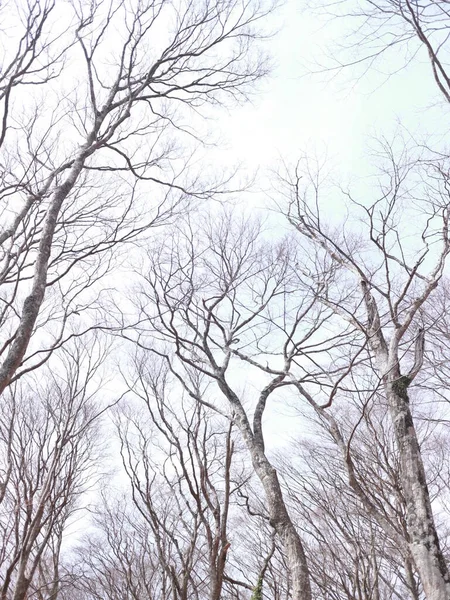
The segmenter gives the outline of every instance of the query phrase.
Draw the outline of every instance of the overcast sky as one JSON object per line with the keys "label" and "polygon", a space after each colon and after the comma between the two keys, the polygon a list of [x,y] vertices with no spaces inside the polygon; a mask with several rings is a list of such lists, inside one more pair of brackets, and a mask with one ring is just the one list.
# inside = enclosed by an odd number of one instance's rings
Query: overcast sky
{"label": "overcast sky", "polygon": [[307,76],[307,67],[312,65],[316,59],[326,64],[325,49],[334,52],[347,37],[350,20],[333,20],[308,13],[298,7],[303,3],[296,0],[289,0],[278,14],[277,22],[280,26],[278,34],[266,44],[276,66],[271,77],[262,87],[261,92],[250,105],[233,111],[231,115],[223,120],[229,133],[232,153],[250,167],[270,166],[280,155],[291,158],[303,151],[322,153],[326,150],[337,168],[345,175],[358,175],[367,152],[366,148],[371,136],[383,134],[390,137],[400,121],[413,135],[446,133],[448,121],[444,123],[446,110],[433,82],[426,54],[421,52],[411,65],[389,78],[387,74],[396,70],[402,64],[397,49],[359,80],[354,69],[319,75]]}

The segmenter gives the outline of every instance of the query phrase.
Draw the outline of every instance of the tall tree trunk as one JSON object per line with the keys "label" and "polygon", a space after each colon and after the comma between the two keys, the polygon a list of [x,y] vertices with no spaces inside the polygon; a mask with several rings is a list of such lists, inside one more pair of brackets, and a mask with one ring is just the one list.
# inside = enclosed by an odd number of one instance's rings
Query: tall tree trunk
{"label": "tall tree trunk", "polygon": [[219,387],[229,401],[235,412],[235,420],[250,453],[254,470],[261,482],[265,493],[266,503],[269,514],[270,522],[280,539],[283,545],[291,578],[292,588],[292,600],[312,600],[309,569],[302,541],[293,523],[286,506],[276,470],[265,455],[261,431],[259,435],[253,432],[244,409],[238,397],[223,378],[218,380]]}
{"label": "tall tree trunk", "polygon": [[[426,481],[425,471],[409,402],[408,387],[422,366],[424,353],[424,331],[420,328],[416,339],[414,364],[407,377],[401,375],[399,363],[399,343],[412,320],[412,316],[407,324],[396,328],[388,345],[384,336],[377,306],[366,281],[361,282],[367,313],[369,342],[383,386],[394,428],[395,436],[400,459],[400,478],[406,505],[406,520],[409,548],[424,589],[427,600],[450,600],[450,585],[448,568],[440,546],[433,515],[428,487]],[[425,300],[433,288],[431,285],[423,297]]]}
{"label": "tall tree trunk", "polygon": [[35,264],[33,280],[30,292],[24,301],[19,324],[15,333],[7,355],[0,367],[0,396],[9,384],[16,371],[19,367],[27,350],[45,294],[47,282],[48,268],[54,235],[62,205],[74,187],[83,168],[86,157],[95,135],[91,134],[87,142],[80,148],[64,182],[55,189],[48,207],[43,227]]}
{"label": "tall tree trunk", "polygon": [[397,369],[385,376],[384,387],[393,423],[400,460],[400,472],[401,482],[406,503],[406,519],[410,551],[421,580],[427,600],[450,600],[450,579],[447,565],[441,549],[432,511],[429,492],[426,480],[425,471],[415,428],[409,404],[407,389],[410,379],[401,376]]}
{"label": "tall tree trunk", "polygon": [[263,485],[270,517],[270,522],[282,542],[290,571],[292,583],[292,600],[311,600],[310,576],[302,541],[287,511],[277,473],[265,456],[261,457],[258,453],[252,452],[252,459],[255,470]]}

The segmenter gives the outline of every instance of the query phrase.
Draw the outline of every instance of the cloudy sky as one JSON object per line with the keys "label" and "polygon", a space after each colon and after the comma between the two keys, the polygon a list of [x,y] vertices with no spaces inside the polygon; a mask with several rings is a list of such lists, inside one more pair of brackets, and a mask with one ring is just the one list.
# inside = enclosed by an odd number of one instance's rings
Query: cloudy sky
{"label": "cloudy sky", "polygon": [[397,49],[389,54],[364,76],[359,78],[362,69],[347,69],[308,76],[308,69],[318,69],[317,63],[332,65],[327,53],[337,54],[339,44],[347,40],[354,23],[348,19],[338,20],[308,12],[298,0],[289,0],[280,10],[274,22],[279,28],[278,34],[266,44],[276,66],[271,76],[261,87],[261,92],[252,102],[223,120],[230,137],[230,146],[234,155],[252,167],[269,166],[281,156],[292,158],[302,152],[322,154],[327,153],[334,166],[345,175],[356,176],[363,168],[373,136],[385,135],[389,138],[400,125],[416,136],[426,134],[442,135],[448,130],[448,121],[444,123],[446,110],[434,84],[426,54],[422,50],[407,68],[398,70],[404,62]]}

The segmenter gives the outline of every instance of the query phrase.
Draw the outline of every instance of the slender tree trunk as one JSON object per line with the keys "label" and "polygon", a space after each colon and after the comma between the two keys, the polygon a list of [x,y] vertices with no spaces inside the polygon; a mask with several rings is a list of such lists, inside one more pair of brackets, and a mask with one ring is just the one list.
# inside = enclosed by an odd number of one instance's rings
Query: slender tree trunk
{"label": "slender tree trunk", "polygon": [[277,473],[267,460],[262,461],[257,457],[258,466],[253,462],[255,469],[264,487],[271,523],[282,542],[286,555],[292,579],[292,600],[312,600],[309,573],[306,557],[301,539],[289,515],[283,499],[282,492]]}
{"label": "slender tree trunk", "polygon": [[0,368],[0,395],[9,384],[15,372],[20,365],[28,347],[45,294],[49,261],[51,253],[53,239],[59,214],[63,203],[74,187],[83,167],[91,139],[79,150],[67,177],[63,183],[57,187],[53,194],[46,216],[39,245],[31,291],[24,301],[20,322],[6,357]]}
{"label": "slender tree trunk", "polygon": [[218,385],[230,402],[235,411],[235,420],[250,453],[254,469],[264,488],[267,508],[269,512],[270,522],[282,542],[290,573],[292,585],[292,600],[312,600],[309,569],[302,541],[292,521],[287,509],[278,477],[277,472],[265,455],[262,440],[257,440],[253,433],[244,410],[237,396],[224,380],[218,379]]}

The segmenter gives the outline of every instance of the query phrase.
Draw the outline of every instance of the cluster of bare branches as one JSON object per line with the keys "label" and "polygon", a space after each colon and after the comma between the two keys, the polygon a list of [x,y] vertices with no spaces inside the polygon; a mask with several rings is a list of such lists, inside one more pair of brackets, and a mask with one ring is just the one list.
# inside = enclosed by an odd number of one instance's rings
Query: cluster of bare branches
{"label": "cluster of bare branches", "polygon": [[[14,11],[15,2],[2,4],[2,22],[13,37],[2,57],[0,88],[1,115],[0,208],[2,214],[0,283],[2,303],[0,308],[1,342],[0,390],[46,360],[77,327],[70,323],[95,302],[101,292],[97,283],[110,269],[114,248],[133,241],[153,227],[164,223],[193,200],[209,198],[224,188],[226,180],[199,180],[189,162],[189,153],[180,147],[182,136],[204,141],[189,123],[207,103],[224,103],[245,98],[250,86],[268,70],[256,44],[259,22],[273,7],[227,0],[220,2],[139,2],[116,0],[106,2],[76,2],[66,6],[63,17],[56,2],[25,2],[20,11]],[[39,344],[27,354],[32,336],[40,329]]]}
{"label": "cluster of bare branches", "polygon": [[[100,389],[92,382],[99,367],[94,356],[104,342],[86,336],[105,327],[109,322],[108,302],[117,302],[112,274],[124,264],[124,249],[134,252],[156,227],[166,224],[199,201],[209,199],[231,188],[230,174],[209,176],[195,167],[195,152],[208,141],[201,118],[213,114],[207,106],[223,106],[245,100],[254,83],[268,71],[267,61],[257,41],[265,36],[263,19],[274,9],[270,3],[202,0],[177,2],[120,0],[60,3],[52,0],[3,1],[0,7],[1,34],[0,71],[0,323],[1,462],[0,466],[1,528],[0,590],[2,599],[57,598],[66,591],[60,557],[62,540],[73,514],[96,480],[92,464],[98,450],[95,428],[103,409]],[[217,586],[222,586],[223,542],[217,549]]]}
{"label": "cluster of bare branches", "polygon": [[71,348],[67,347],[57,366],[58,374],[46,371],[46,384],[32,380],[14,385],[4,394],[0,438],[2,462],[2,489],[0,509],[1,553],[1,598],[26,599],[39,592],[50,598],[57,598],[59,588],[59,562],[63,532],[68,524],[82,507],[80,497],[93,485],[100,474],[101,447],[96,440],[99,418],[103,411],[98,398],[100,369],[104,359],[104,352],[99,349],[90,351],[78,344]]}
{"label": "cluster of bare branches", "polygon": [[337,43],[332,52],[327,51],[326,57],[318,60],[321,72],[329,71],[334,72],[350,67],[354,75],[361,77],[377,70],[382,73],[385,79],[420,61],[429,63],[432,78],[445,102],[450,102],[450,57],[448,47],[448,29],[450,21],[450,13],[447,0],[339,0],[335,2],[321,0],[313,3],[306,2],[308,9],[320,13],[329,19],[339,19],[346,30],[346,35]]}
{"label": "cluster of bare branches", "polygon": [[[450,331],[447,268],[449,254],[450,168],[448,151],[382,141],[377,157],[377,184],[362,192],[322,187],[321,174],[305,157],[276,177],[274,200],[278,215],[264,220],[205,202],[233,189],[232,175],[208,176],[195,165],[194,153],[207,142],[203,120],[215,107],[244,100],[269,67],[258,46],[274,4],[239,0],[78,0],[63,6],[53,0],[5,1],[0,7],[0,215],[0,600],[401,600],[450,600],[448,424]],[[450,100],[447,60],[448,2],[395,0],[356,2],[333,2],[333,11],[365,21],[347,64],[370,64],[391,49],[406,48],[408,62],[425,48],[439,94]],[[325,213],[332,193],[347,213],[339,223],[330,223]],[[273,234],[281,219],[288,233]]]}
{"label": "cluster of bare branches", "polygon": [[[447,172],[445,160],[404,152],[397,158],[394,146],[383,145],[385,160],[379,180],[380,196],[371,205],[348,196],[353,222],[349,219],[342,228],[330,229],[321,213],[320,180],[300,171],[300,164],[277,186],[287,199],[286,215],[296,233],[277,242],[266,240],[264,228],[253,220],[240,222],[225,212],[220,219],[187,220],[171,238],[152,248],[136,305],[140,322],[124,335],[149,355],[158,356],[184,392],[194,401],[232,419],[241,433],[263,490],[268,519],[281,543],[290,574],[292,598],[311,597],[311,574],[306,549],[311,534],[311,499],[303,499],[295,510],[290,509],[287,491],[291,485],[281,486],[277,465],[267,452],[263,424],[269,405],[281,397],[291,398],[300,413],[316,420],[334,444],[345,479],[345,492],[357,506],[366,530],[360,543],[370,546],[368,532],[390,551],[366,564],[358,582],[367,595],[376,583],[394,594],[447,598],[448,588],[445,529],[441,527],[441,508],[432,509],[434,499],[445,496],[446,483],[430,492],[434,477],[446,479],[424,462],[423,442],[415,416],[419,409],[419,425],[426,416],[424,393],[427,401],[438,396],[428,392],[438,377],[441,398],[448,394],[439,368],[425,356],[425,338],[432,334],[434,353],[442,352],[430,302],[442,280],[449,250]],[[361,431],[376,436],[372,448],[379,446],[379,455],[372,459],[355,449]],[[336,494],[337,481],[329,482],[324,493]],[[243,373],[253,392],[238,384]],[[324,544],[331,526],[323,525]],[[383,462],[387,461],[389,477],[383,476]],[[304,522],[295,522],[292,514],[302,515]],[[402,218],[415,225],[403,229]],[[371,460],[375,461],[377,471],[372,473]],[[343,421],[342,406],[348,407]]]}

